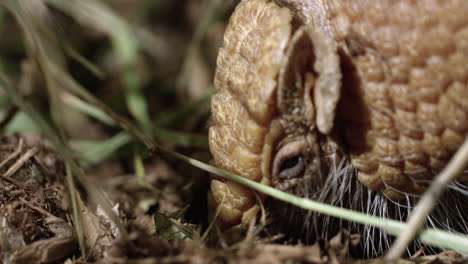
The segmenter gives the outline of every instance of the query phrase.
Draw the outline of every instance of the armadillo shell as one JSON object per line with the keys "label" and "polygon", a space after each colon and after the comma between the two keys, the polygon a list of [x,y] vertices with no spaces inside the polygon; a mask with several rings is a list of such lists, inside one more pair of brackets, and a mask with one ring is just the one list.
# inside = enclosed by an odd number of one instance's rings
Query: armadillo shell
{"label": "armadillo shell", "polygon": [[[230,22],[225,34],[224,45],[219,54],[215,83],[218,90],[212,101],[213,125],[210,129],[210,147],[216,165],[250,179],[268,184],[265,155],[271,147],[268,137],[272,132],[274,118],[277,113],[275,96],[280,63],[295,24],[307,24],[322,28],[337,44],[341,57],[343,75],[342,94],[336,116],[336,130],[344,143],[343,148],[350,156],[353,166],[359,170],[358,177],[361,183],[372,190],[381,191],[389,198],[400,199],[407,193],[419,194],[424,191],[430,181],[447,163],[468,135],[468,39],[468,2],[463,0],[441,1],[341,1],[337,0],[321,1],[276,0],[285,8],[281,8],[273,2],[264,0],[244,0],[239,5]],[[221,220],[230,225],[240,223],[244,212],[252,209],[256,203],[254,195],[240,186],[215,179],[212,185],[211,201],[215,204],[225,204],[220,214]],[[466,182],[468,177],[462,175],[460,180]]]}

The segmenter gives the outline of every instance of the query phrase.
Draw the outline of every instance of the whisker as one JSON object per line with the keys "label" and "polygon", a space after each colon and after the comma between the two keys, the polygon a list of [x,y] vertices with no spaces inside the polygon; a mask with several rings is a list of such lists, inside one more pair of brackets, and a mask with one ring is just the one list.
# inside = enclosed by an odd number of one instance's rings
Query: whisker
{"label": "whisker", "polygon": [[[335,158],[327,175],[324,179],[323,185],[317,186],[308,185],[297,188],[294,193],[317,201],[358,211],[383,218],[390,218],[405,221],[417,203],[420,195],[411,195],[401,192],[405,195],[405,199],[398,201],[390,199],[381,193],[369,190],[362,185],[357,178],[357,171],[353,166],[349,157],[345,156],[339,160]],[[286,227],[279,227],[291,237],[297,237],[310,244],[319,238],[328,239],[334,236],[341,228],[346,227],[352,233],[358,233],[362,235],[361,242],[362,251],[365,257],[381,255],[390,248],[393,238],[383,230],[366,225],[357,224],[314,212],[302,210],[283,203],[283,208],[279,210],[279,214],[272,217],[284,217],[290,221],[285,223]],[[445,229],[451,232],[468,233],[468,227],[463,213],[468,211],[468,201],[465,197],[468,193],[468,186],[461,183],[452,183],[447,193],[441,197],[432,214],[428,216],[426,226]],[[420,249],[422,245],[420,241],[415,241],[408,249],[409,254]],[[427,246],[426,254],[433,254],[438,250]],[[279,208],[276,200],[274,208]],[[278,228],[276,223],[274,228]]]}

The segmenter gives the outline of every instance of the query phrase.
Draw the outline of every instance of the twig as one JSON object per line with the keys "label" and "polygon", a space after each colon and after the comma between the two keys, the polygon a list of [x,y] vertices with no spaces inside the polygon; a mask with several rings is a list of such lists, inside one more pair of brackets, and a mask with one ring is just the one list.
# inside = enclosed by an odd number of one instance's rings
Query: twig
{"label": "twig", "polygon": [[14,185],[21,188],[22,186],[23,188],[23,184],[20,182],[12,178],[6,177],[4,175],[0,174],[0,179],[4,180],[5,181],[9,182]]}
{"label": "twig", "polygon": [[40,158],[37,157],[39,156],[33,156],[33,160],[43,169],[46,174],[46,175],[50,175],[49,169],[46,167]]}
{"label": "twig", "polygon": [[10,154],[7,158],[0,163],[0,169],[4,167],[7,163],[15,158],[21,153],[23,148],[24,142],[22,138],[20,138],[18,145],[14,151],[14,152]]}
{"label": "twig", "polygon": [[464,169],[468,163],[468,137],[464,143],[455,154],[443,171],[436,177],[429,188],[422,197],[411,215],[407,226],[399,236],[386,256],[386,260],[393,261],[399,258],[406,249],[409,243],[416,235],[420,230],[420,228],[424,222],[426,217],[433,209],[443,192],[447,187],[447,185],[453,181]]}
{"label": "twig", "polygon": [[[4,174],[0,174],[0,178],[13,184],[18,187],[23,187],[23,184],[15,179],[9,177],[12,175],[31,157],[26,155],[30,155],[28,153],[32,150],[29,150],[29,151],[13,164]],[[0,165],[0,169],[1,168],[7,164],[7,163],[15,158],[22,152],[24,143],[22,138],[20,139],[17,147],[14,152],[9,155]],[[31,156],[35,154],[35,152],[31,154]]]}
{"label": "twig", "polygon": [[31,157],[37,153],[38,149],[37,147],[34,147],[30,149],[13,164],[3,175],[4,177],[9,178],[28,161]]}
{"label": "twig", "polygon": [[25,204],[32,209],[33,209],[42,214],[49,217],[53,217],[58,218],[44,209],[40,207],[34,205],[30,202],[21,197],[19,199]]}

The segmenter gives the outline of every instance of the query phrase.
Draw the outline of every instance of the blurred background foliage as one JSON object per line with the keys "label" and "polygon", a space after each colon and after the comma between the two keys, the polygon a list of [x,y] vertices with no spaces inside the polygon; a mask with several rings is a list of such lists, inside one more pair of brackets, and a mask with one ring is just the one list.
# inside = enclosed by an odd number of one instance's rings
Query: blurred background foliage
{"label": "blurred background foliage", "polygon": [[[86,249],[78,199],[74,183],[75,179],[91,198],[112,216],[112,205],[118,201],[128,214],[138,214],[130,209],[137,208],[146,213],[155,211],[154,206],[161,213],[166,214],[182,208],[190,222],[207,226],[206,198],[207,178],[205,173],[192,167],[188,164],[151,151],[156,145],[209,163],[207,132],[209,116],[209,100],[214,91],[212,83],[218,49],[222,43],[223,34],[228,18],[239,0],[5,0],[0,3],[0,127],[3,135],[15,133],[33,133],[41,135],[53,146],[65,163],[67,178],[74,214],[74,223],[82,249]],[[117,186],[127,186],[124,193],[120,193],[110,203],[101,190],[109,193],[116,190]],[[139,187],[128,187],[135,179]],[[123,235],[127,232],[120,226]],[[121,221],[114,217],[117,224]]]}
{"label": "blurred background foliage", "polygon": [[[207,148],[206,124],[209,114],[209,100],[214,90],[212,84],[217,51],[222,42],[222,36],[227,20],[237,1],[233,0],[103,0],[99,1],[91,0],[70,1],[66,0],[46,0],[42,1],[15,1],[32,15],[22,22],[36,34],[45,47],[43,59],[54,63],[62,71],[55,78],[56,88],[49,89],[47,81],[34,50],[28,42],[21,20],[17,21],[8,9],[0,8],[0,72],[12,82],[20,95],[32,104],[45,119],[57,119],[71,143],[83,154],[82,161],[88,165],[93,165],[110,156],[118,154],[118,150],[130,143],[131,139],[126,132],[121,130],[101,108],[76,93],[67,85],[71,80],[97,98],[111,110],[134,123],[148,134],[154,135],[158,142],[173,147],[188,147]],[[5,133],[41,131],[28,116],[8,100],[6,94],[0,91],[0,117],[4,124],[1,128]]]}

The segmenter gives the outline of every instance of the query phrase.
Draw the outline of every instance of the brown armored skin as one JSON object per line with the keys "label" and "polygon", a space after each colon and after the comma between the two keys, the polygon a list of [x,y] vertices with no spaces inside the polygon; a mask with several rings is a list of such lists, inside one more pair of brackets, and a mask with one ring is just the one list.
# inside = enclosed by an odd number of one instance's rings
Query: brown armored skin
{"label": "brown armored skin", "polygon": [[[210,149],[213,155],[215,165],[252,180],[294,193],[306,193],[303,188],[318,190],[333,174],[341,158],[349,159],[360,183],[369,189],[395,201],[424,192],[433,177],[440,172],[467,137],[468,129],[468,0],[381,0],[376,1],[314,0],[243,0],[236,9],[226,30],[224,44],[219,53],[215,82],[217,92],[212,101],[212,125],[209,132]],[[215,178],[211,184],[210,202],[213,207],[220,206],[219,221],[226,226],[242,224],[253,218],[258,210],[257,199],[252,191],[236,184]],[[461,175],[458,180],[466,183],[467,175]]]}

